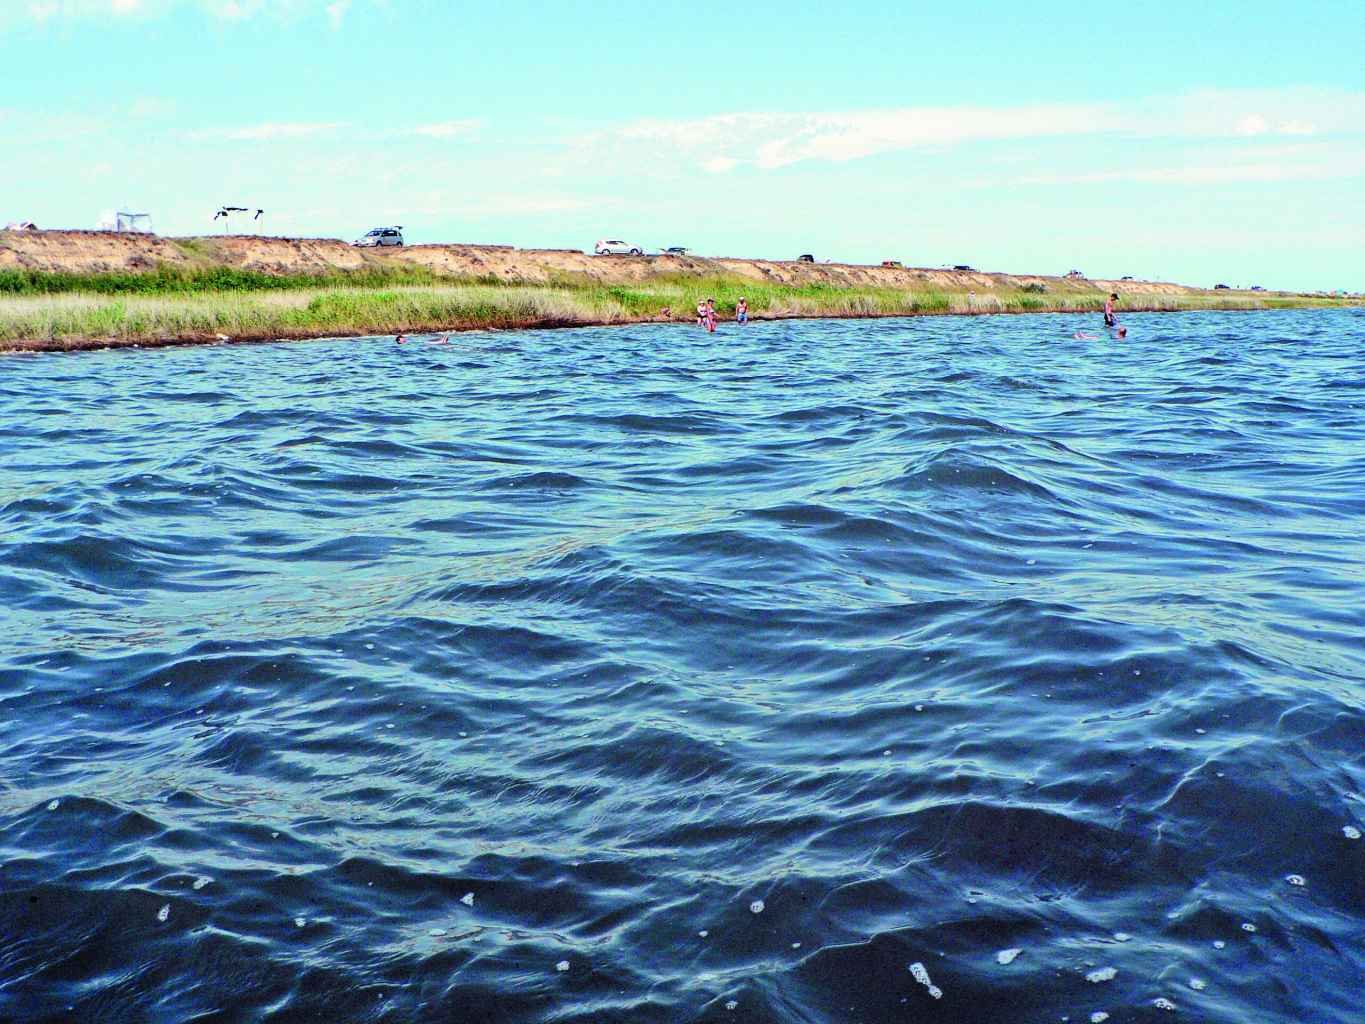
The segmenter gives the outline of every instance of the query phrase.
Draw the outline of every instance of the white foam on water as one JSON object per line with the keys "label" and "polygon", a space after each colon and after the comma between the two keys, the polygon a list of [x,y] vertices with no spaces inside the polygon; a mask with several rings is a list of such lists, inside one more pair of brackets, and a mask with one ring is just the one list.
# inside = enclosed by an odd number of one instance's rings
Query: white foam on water
{"label": "white foam on water", "polygon": [[924,705],[920,704],[916,704],[914,708],[915,712],[922,712],[924,709]]}
{"label": "white foam on water", "polygon": [[1195,991],[1203,991],[1207,988],[1207,984],[1203,979],[1197,978],[1191,978],[1188,983],[1190,988]]}
{"label": "white foam on water", "polygon": [[997,962],[1001,965],[1009,965],[1024,951],[1019,948],[1011,948],[997,952],[996,957]]}
{"label": "white foam on water", "polygon": [[1131,935],[1125,932],[1117,932],[1112,935],[1114,940],[1121,943],[1131,941]]}
{"label": "white foam on water", "polygon": [[307,923],[306,918],[302,917],[294,917],[294,923],[297,928],[303,928]]}
{"label": "white foam on water", "polygon": [[202,889],[212,882],[212,878],[207,876],[203,876],[196,878],[191,887],[196,891]]}
{"label": "white foam on water", "polygon": [[278,831],[272,831],[271,836],[273,838],[279,838],[280,834]]}
{"label": "white foam on water", "polygon": [[56,810],[60,806],[60,801],[56,799],[52,799],[47,805],[47,810],[52,811]]}
{"label": "white foam on water", "polygon": [[168,920],[170,913],[170,905],[169,903],[162,906],[156,915],[159,922],[165,922]]}
{"label": "white foam on water", "polygon": [[462,897],[460,901],[463,905],[470,907],[474,906],[474,894],[471,891]]}
{"label": "white foam on water", "polygon": [[1213,943],[1213,947],[1217,949],[1224,949],[1226,946],[1226,942],[1223,940],[1215,940]]}
{"label": "white foam on water", "polygon": [[725,1007],[727,1010],[732,1011],[736,1009],[738,1005],[737,1001],[733,1000],[726,1001]]}
{"label": "white foam on water", "polygon": [[1360,839],[1362,835],[1361,830],[1352,825],[1345,825],[1342,829],[1343,834],[1347,839],[1354,840]]}
{"label": "white foam on water", "polygon": [[1292,886],[1301,887],[1306,886],[1306,880],[1303,876],[1296,874],[1291,874],[1286,876],[1285,881]]}
{"label": "white foam on water", "polygon": [[798,941],[791,944],[791,949],[797,949],[801,948],[802,943]]}
{"label": "white foam on water", "polygon": [[749,906],[749,910],[755,915],[763,912],[765,908],[765,904],[763,900],[754,900]]}
{"label": "white foam on water", "polygon": [[1159,997],[1154,1000],[1153,1004],[1156,1008],[1168,1011],[1176,1011],[1176,1005],[1171,1001],[1163,997]]}
{"label": "white foam on water", "polygon": [[1113,979],[1117,974],[1117,969],[1113,967],[1106,967],[1094,970],[1086,974],[1086,980],[1092,983],[1102,983]]}
{"label": "white foam on water", "polygon": [[432,928],[428,930],[428,935],[432,937],[442,937],[447,935],[447,930],[442,928]]}
{"label": "white foam on water", "polygon": [[1109,1019],[1109,1014],[1104,1011],[1096,1011],[1090,1015],[1089,1019],[1092,1024],[1102,1024]]}
{"label": "white foam on water", "polygon": [[942,990],[932,983],[927,970],[921,962],[915,962],[909,966],[910,973],[918,983],[926,987],[929,995],[936,1000],[941,999],[943,994]]}
{"label": "white foam on water", "polygon": [[702,938],[706,938],[710,935],[708,930],[702,930],[698,932],[698,936]]}
{"label": "white foam on water", "polygon": [[566,960],[561,960],[555,964],[556,971],[561,973],[566,972],[570,969],[570,963]]}
{"label": "white foam on water", "polygon": [[1245,932],[1254,933],[1258,930],[1256,925],[1249,922],[1241,924],[1241,929]]}

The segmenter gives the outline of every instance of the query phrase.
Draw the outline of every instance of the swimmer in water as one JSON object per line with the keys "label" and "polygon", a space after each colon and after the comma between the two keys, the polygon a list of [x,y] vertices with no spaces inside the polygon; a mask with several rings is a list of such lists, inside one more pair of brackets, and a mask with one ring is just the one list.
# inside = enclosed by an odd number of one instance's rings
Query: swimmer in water
{"label": "swimmer in water", "polygon": [[396,335],[394,340],[396,344],[404,344],[407,339],[407,335],[401,333]]}
{"label": "swimmer in water", "polygon": [[448,334],[440,337],[440,338],[426,342],[429,345],[446,345],[450,344],[450,337]]}

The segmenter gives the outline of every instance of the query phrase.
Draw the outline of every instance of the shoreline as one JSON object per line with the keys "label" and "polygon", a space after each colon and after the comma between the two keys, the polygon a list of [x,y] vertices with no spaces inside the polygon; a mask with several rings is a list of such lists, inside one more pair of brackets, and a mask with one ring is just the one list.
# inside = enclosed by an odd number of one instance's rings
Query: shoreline
{"label": "shoreline", "polygon": [[[109,351],[123,349],[147,349],[264,344],[305,341],[391,338],[395,331],[357,329],[338,331],[304,330],[282,333],[251,333],[222,337],[215,333],[125,337],[95,336],[65,336],[58,338],[11,341],[0,339],[0,356],[9,355]],[[409,326],[398,332],[407,335],[465,334],[479,332],[583,329],[653,325],[696,326],[693,318],[636,318],[591,321],[559,318],[531,319],[519,322],[493,324],[475,323]],[[880,320],[934,317],[983,317],[1037,315],[1093,316],[1093,311],[1063,308],[1044,309],[961,310],[839,314],[813,312],[778,315],[750,315],[750,323],[813,320]],[[1198,312],[1235,313],[1260,313],[1297,308],[1360,308],[1365,302],[1332,306],[1269,306],[1259,305],[1175,308],[1127,308],[1124,313],[1176,314]],[[718,326],[739,327],[733,320],[724,320]]]}
{"label": "shoreline", "polygon": [[1111,291],[1120,294],[1119,313],[1362,306],[1365,296],[1197,288],[1173,283],[891,266],[685,256],[596,256],[574,251],[467,245],[420,245],[382,250],[358,249],[339,240],[238,236],[183,238],[76,231],[0,231],[0,352],[76,351],[122,347],[156,347],[512,329],[548,329],[672,322],[688,325],[701,298],[714,298],[723,323],[732,320],[738,297],[746,297],[753,321],[815,318],[848,319],[1013,313],[1098,314]]}

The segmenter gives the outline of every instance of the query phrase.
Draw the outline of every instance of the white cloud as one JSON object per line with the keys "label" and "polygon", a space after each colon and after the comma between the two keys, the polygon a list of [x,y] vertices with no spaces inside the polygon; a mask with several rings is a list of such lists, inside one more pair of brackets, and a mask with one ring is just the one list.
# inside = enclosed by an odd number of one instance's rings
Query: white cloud
{"label": "white cloud", "polygon": [[132,102],[128,108],[128,115],[135,118],[155,118],[168,117],[174,115],[177,109],[177,104],[174,100],[160,97],[140,97]]}
{"label": "white cloud", "polygon": [[[1219,163],[1189,164],[1069,174],[1029,176],[1013,180],[1007,184],[1027,186],[1088,185],[1121,183],[1155,185],[1203,185],[1313,181],[1347,178],[1365,174],[1365,153],[1358,151],[1326,151],[1316,154],[1299,152],[1298,158],[1287,159],[1274,149],[1258,154],[1230,154]],[[1001,182],[978,183],[994,187],[1007,183]]]}
{"label": "white cloud", "polygon": [[267,122],[256,125],[191,132],[189,137],[196,141],[267,141],[285,139],[314,138],[331,134],[345,126],[339,122]]}
{"label": "white cloud", "polygon": [[645,119],[584,136],[576,146],[603,159],[634,157],[645,163],[669,155],[714,174],[746,166],[770,171],[805,162],[843,163],[890,153],[938,149],[972,143],[1077,138],[1092,136],[1183,139],[1306,135],[1365,132],[1365,94],[1337,90],[1289,89],[1285,90],[1207,91],[1134,103],[1042,104],[994,107],[922,107],[803,113],[740,112],[677,120]]}
{"label": "white cloud", "polygon": [[[211,17],[225,21],[242,21],[264,15],[285,19],[322,15],[333,29],[339,29],[352,4],[352,0],[30,0],[21,8],[28,21],[40,25],[57,20],[67,20],[158,16],[182,9],[198,10]],[[0,0],[0,22],[6,21],[6,4],[16,4],[14,0]]]}
{"label": "white cloud", "polygon": [[447,139],[472,135],[481,125],[481,121],[474,119],[454,120],[419,125],[407,130],[406,134],[421,136],[438,139]]}

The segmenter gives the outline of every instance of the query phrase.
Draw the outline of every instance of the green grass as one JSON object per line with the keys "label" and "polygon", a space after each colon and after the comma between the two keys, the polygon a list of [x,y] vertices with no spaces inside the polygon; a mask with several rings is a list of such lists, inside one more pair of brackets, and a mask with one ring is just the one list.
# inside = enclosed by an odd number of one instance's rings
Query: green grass
{"label": "green grass", "polygon": [[[698,300],[713,297],[723,317],[732,317],[737,299],[744,295],[756,317],[846,317],[1013,312],[1096,312],[1102,309],[1105,293],[1088,285],[1040,290],[1030,285],[974,291],[945,290],[930,279],[908,288],[775,283],[730,275],[701,276],[665,275],[630,284],[606,284],[567,274],[546,285],[512,284],[489,278],[463,280],[441,277],[421,268],[380,269],[312,276],[280,276],[221,267],[85,275],[0,270],[0,349],[34,344],[58,347],[83,341],[120,343],[227,336],[237,339],[452,329],[633,322],[661,318],[666,307],[672,320],[690,321]],[[1124,311],[1345,305],[1342,300],[1228,293],[1134,294],[1120,304]]]}
{"label": "green grass", "polygon": [[139,295],[184,295],[217,292],[265,292],[298,290],[303,288],[358,287],[384,287],[428,284],[442,280],[425,268],[389,268],[310,275],[278,275],[223,266],[185,268],[162,265],[153,270],[92,273],[49,272],[24,269],[0,269],[0,297],[66,294]]}

